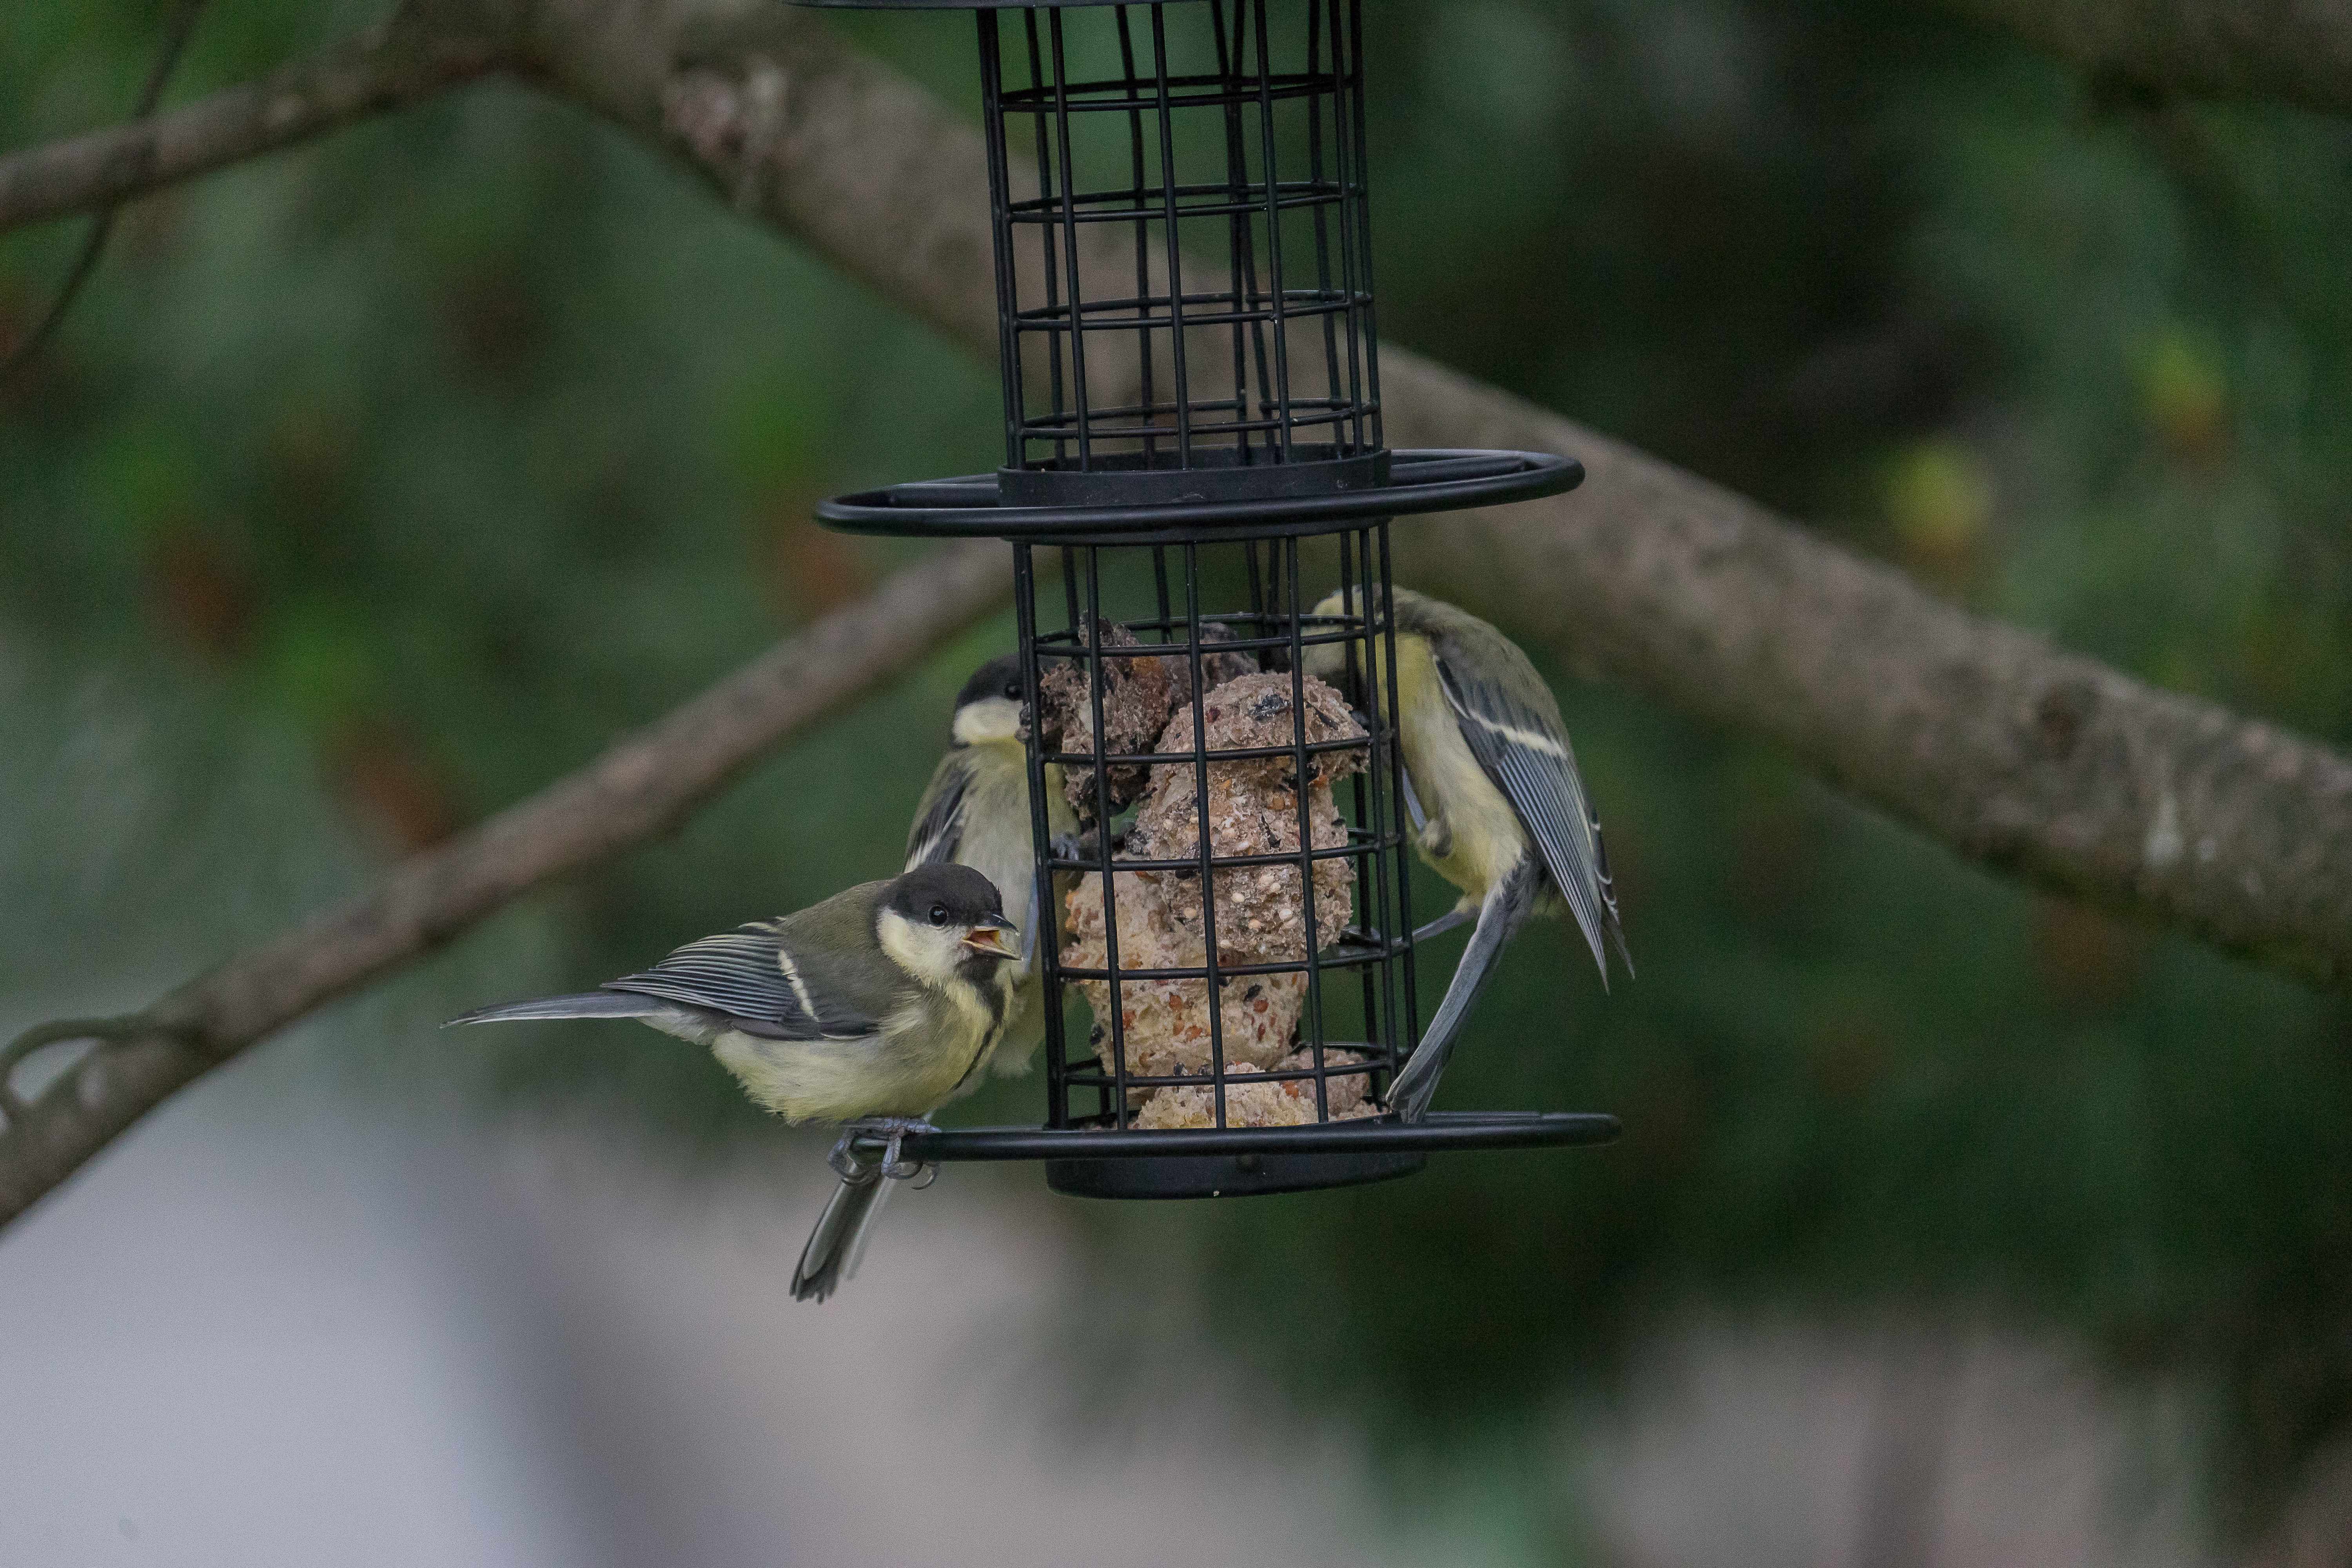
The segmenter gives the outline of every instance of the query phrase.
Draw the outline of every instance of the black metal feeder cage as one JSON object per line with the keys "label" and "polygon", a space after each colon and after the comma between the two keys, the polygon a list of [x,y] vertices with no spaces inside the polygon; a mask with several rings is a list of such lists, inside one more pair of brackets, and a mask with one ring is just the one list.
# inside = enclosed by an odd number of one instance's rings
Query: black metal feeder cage
{"label": "black metal feeder cage", "polygon": [[1430,1151],[1591,1143],[1614,1136],[1613,1117],[1567,1113],[1433,1113],[1409,1124],[1381,1111],[1380,1094],[1419,1036],[1402,763],[1396,732],[1389,523],[1391,517],[1556,494],[1582,478],[1572,458],[1522,452],[1389,449],[1383,445],[1370,248],[1360,0],[1214,0],[999,5],[982,0],[808,0],[870,9],[972,9],[978,25],[1004,405],[1005,464],[996,473],[904,484],[825,501],[819,521],[847,531],[1004,538],[1013,543],[1036,845],[1036,957],[1044,980],[1046,1109],[1042,1127],[958,1129],[912,1136],[903,1153],[919,1161],[1042,1159],[1056,1191],[1104,1197],[1175,1197],[1290,1191],[1386,1179],[1419,1169]]}

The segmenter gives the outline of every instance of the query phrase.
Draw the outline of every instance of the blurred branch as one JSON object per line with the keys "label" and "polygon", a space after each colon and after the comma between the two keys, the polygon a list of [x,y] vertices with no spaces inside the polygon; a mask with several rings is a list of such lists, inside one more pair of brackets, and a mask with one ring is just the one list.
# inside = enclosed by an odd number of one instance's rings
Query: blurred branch
{"label": "blurred branch", "polygon": [[825,616],[680,708],[615,745],[591,764],[460,837],[398,865],[375,889],[208,973],[133,1016],[37,1026],[0,1053],[0,1082],[20,1057],[41,1046],[87,1039],[99,1043],[36,1097],[0,1096],[0,1225],[15,1217],[176,1089],[320,1005],[425,953],[534,886],[663,834],[761,755],[797,731],[849,705],[1003,602],[1010,590],[1009,557],[1000,545],[960,542],[894,575],[866,599]]}
{"label": "blurred branch", "polygon": [[1748,500],[1623,445],[1423,362],[1382,354],[1391,441],[1567,450],[1587,464],[1587,484],[1566,498],[1399,527],[1398,573],[1546,640],[1566,658],[1607,671],[1682,711],[1768,739],[1829,780],[1991,869],[2211,943],[2315,984],[2352,984],[2352,760],[2305,739],[2199,700],[2156,689],[2021,629],[1970,614],[1928,595],[1899,571],[1822,542]]}
{"label": "blurred branch", "polygon": [[[93,215],[82,242],[50,305],[36,324],[0,360],[0,384],[8,381],[17,370],[37,354],[60,324],[95,268],[112,232],[120,207],[109,203]],[[143,85],[133,112],[134,126],[149,121],[194,30],[207,0],[181,0],[166,26],[164,41]]]}
{"label": "blurred branch", "polygon": [[2352,5],[2346,0],[1941,0],[1944,8],[2022,37],[2097,74],[2121,76],[2145,87],[2212,98],[2271,97],[2327,113],[2352,113]]}
{"label": "blurred branch", "polygon": [[[2326,984],[2352,984],[2352,761],[2306,740],[2147,684],[1930,596],[1899,572],[1828,544],[1739,496],[1555,415],[1391,345],[1381,356],[1388,437],[1394,445],[1565,450],[1586,462],[1589,482],[1569,496],[1398,527],[1399,572],[1418,585],[1453,595],[1687,712],[1755,734],[1973,860]],[[993,354],[997,323],[978,133],[888,68],[857,55],[809,14],[779,5],[709,30],[707,8],[619,11],[604,0],[547,0],[550,14],[596,12],[604,26],[541,29],[543,84],[672,149],[738,207],[792,234],[974,351]]]}
{"label": "blurred branch", "polygon": [[131,197],[313,137],[376,113],[405,106],[499,68],[509,58],[501,31],[428,18],[418,7],[404,6],[389,22],[306,60],[158,116],[93,132],[0,158],[0,231],[82,210],[110,207]]}
{"label": "blurred branch", "polygon": [[[919,112],[873,153],[873,168],[843,162],[845,120],[774,100],[765,114],[805,141],[801,155],[773,160],[704,146],[740,177],[772,161],[772,174],[808,180],[797,205],[839,184],[902,199],[844,203],[871,216],[887,207],[890,235],[921,234],[930,205],[902,200],[919,189],[953,199],[978,143],[941,119],[919,89],[849,52],[820,26],[773,0],[755,7],[744,0],[404,0],[387,23],[312,58],[171,112],[0,157],[0,232],[68,213],[102,207],[436,95],[495,70],[541,66],[559,73],[562,89],[644,131],[663,134],[667,99],[672,136],[689,135],[698,57],[721,74],[764,57],[825,102],[860,101],[870,114],[902,101]],[[2328,112],[2352,112],[2352,4],[2345,0],[1942,0],[1945,8],[2028,37],[2107,79],[2202,97],[2271,96]],[[966,258],[919,248],[888,253],[877,232],[864,238],[819,224],[810,232],[850,243],[835,258],[873,279]],[[927,169],[915,161],[926,147],[954,155],[946,166]],[[961,246],[964,237],[943,230],[929,237]]]}

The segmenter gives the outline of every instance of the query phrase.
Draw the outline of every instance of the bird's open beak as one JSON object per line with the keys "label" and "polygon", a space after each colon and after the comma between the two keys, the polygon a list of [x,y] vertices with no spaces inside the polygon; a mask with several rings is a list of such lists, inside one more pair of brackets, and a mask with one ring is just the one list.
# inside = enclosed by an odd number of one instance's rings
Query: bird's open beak
{"label": "bird's open beak", "polygon": [[1016,958],[1020,955],[1017,942],[1018,928],[1001,917],[990,917],[987,921],[975,926],[963,940],[963,944],[973,952],[1006,958]]}

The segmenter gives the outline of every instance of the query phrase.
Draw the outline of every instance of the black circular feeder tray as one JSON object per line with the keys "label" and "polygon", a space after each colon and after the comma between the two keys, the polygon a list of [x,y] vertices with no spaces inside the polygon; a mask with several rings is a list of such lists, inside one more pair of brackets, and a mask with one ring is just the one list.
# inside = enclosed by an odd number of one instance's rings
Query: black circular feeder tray
{"label": "black circular feeder tray", "polygon": [[1125,0],[793,0],[796,4],[814,8],[898,11],[957,10],[972,11],[1077,8],[1121,4]]}
{"label": "black circular feeder tray", "polygon": [[[1583,467],[1573,458],[1534,452],[1464,449],[1405,449],[1382,454],[1385,462],[1361,465],[1348,459],[1345,473],[1316,474],[1341,464],[1292,464],[1291,471],[1349,488],[1307,488],[1286,493],[1236,494],[1235,476],[1281,476],[1283,466],[1191,470],[1189,491],[1139,501],[1113,500],[1119,487],[1157,486],[1163,471],[1110,469],[1101,473],[1101,498],[1051,504],[1018,504],[1030,478],[1008,472],[905,483],[834,498],[816,508],[817,519],[835,529],[866,534],[992,538],[1040,542],[1116,535],[1132,543],[1227,532],[1266,538],[1323,531],[1355,520],[1403,516],[1534,499],[1571,489],[1583,479]],[[1070,481],[1098,476],[1062,473],[1050,477]]]}
{"label": "black circular feeder tray", "polygon": [[[901,1157],[924,1163],[1045,1161],[1049,1186],[1066,1194],[1113,1198],[1185,1198],[1265,1194],[1379,1182],[1418,1172],[1431,1152],[1494,1151],[1601,1144],[1614,1140],[1622,1130],[1616,1117],[1603,1113],[1543,1112],[1432,1113],[1411,1124],[1385,1117],[1298,1127],[1160,1130],[990,1127],[912,1133],[900,1142]],[[867,1140],[877,1156],[883,1142],[877,1135]]]}

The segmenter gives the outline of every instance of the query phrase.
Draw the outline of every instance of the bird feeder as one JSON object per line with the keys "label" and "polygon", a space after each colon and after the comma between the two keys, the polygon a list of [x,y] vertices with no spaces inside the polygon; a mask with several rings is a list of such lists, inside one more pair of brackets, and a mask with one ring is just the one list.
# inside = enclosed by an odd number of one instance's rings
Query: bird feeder
{"label": "bird feeder", "polygon": [[[1381,1111],[1380,1093],[1419,1035],[1404,784],[1396,731],[1389,525],[1391,517],[1551,495],[1581,479],[1572,458],[1521,451],[1391,450],[1383,443],[1369,227],[1362,33],[1359,0],[1213,0],[1002,6],[984,0],[811,0],[871,9],[971,9],[977,25],[1003,408],[1004,464],[993,473],[902,484],[825,501],[816,516],[835,529],[891,536],[1003,538],[1012,543],[1036,838],[1035,939],[1045,1003],[1044,1124],[917,1133],[903,1149],[917,1161],[1042,1159],[1055,1190],[1118,1198],[1280,1192],[1380,1180],[1418,1170],[1430,1151],[1595,1142],[1615,1135],[1612,1117],[1566,1113],[1433,1113],[1410,1125]],[[1044,803],[1059,788],[1087,828],[1076,839],[1051,837]]]}

